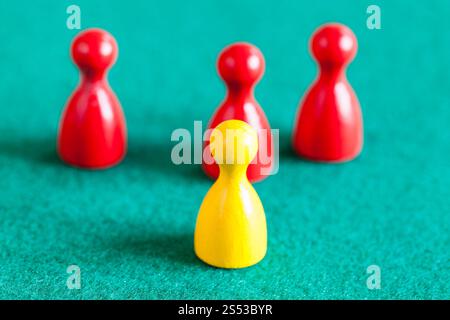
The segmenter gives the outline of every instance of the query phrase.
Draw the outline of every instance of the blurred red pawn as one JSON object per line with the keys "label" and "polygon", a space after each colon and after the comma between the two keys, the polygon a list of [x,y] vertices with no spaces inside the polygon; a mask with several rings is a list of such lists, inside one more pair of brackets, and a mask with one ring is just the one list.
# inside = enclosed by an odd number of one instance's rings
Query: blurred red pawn
{"label": "blurred red pawn", "polygon": [[325,162],[344,162],[355,158],[361,151],[363,143],[363,126],[360,105],[356,96],[346,77],[346,68],[356,55],[357,49],[357,40],[352,31],[346,26],[338,24],[326,24],[317,30],[312,37],[311,48],[312,54],[319,64],[319,76],[307,93],[302,102],[297,117],[293,137],[293,148],[301,156],[312,161]]}
{"label": "blurred red pawn", "polygon": [[99,29],[89,29],[78,34],[72,43],[71,52],[72,58],[80,70],[81,76],[80,84],[69,99],[61,119],[58,140],[58,153],[62,160],[74,166],[92,169],[102,169],[116,165],[124,158],[127,146],[127,138],[125,118],[119,101],[110,87],[107,80],[107,71],[115,63],[118,53],[118,48],[115,39],[106,31]]}
{"label": "blurred red pawn", "polygon": [[[260,50],[256,47],[247,43],[236,43],[227,47],[220,53],[217,65],[219,75],[225,81],[227,88],[227,94],[225,99],[216,111],[209,123],[208,129],[213,129],[223,121],[235,119],[243,121],[249,124],[258,132],[259,141],[258,152],[256,158],[249,166],[247,170],[247,176],[250,182],[260,181],[270,175],[273,167],[272,141],[271,130],[269,123],[263,110],[254,97],[254,88],[257,82],[262,78],[265,68],[265,63],[264,58]],[[203,168],[207,175],[214,179],[218,178],[219,172],[219,167],[212,159],[212,163],[206,163],[203,158]],[[204,154],[209,154],[209,138],[207,135],[204,150]]]}

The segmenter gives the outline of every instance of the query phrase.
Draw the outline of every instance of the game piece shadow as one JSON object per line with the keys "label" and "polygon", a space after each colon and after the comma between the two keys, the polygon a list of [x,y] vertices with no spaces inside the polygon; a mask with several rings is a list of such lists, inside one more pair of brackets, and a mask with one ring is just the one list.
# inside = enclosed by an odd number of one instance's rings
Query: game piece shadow
{"label": "game piece shadow", "polygon": [[177,175],[186,177],[186,178],[198,180],[207,181],[208,179],[198,164],[185,164],[177,165],[173,163],[171,159],[172,145],[170,144],[163,144],[135,142],[130,142],[128,148],[127,155],[124,161],[124,165],[138,166],[146,170],[154,170],[166,175]]}
{"label": "game piece shadow", "polygon": [[0,153],[13,158],[19,158],[28,162],[36,162],[48,165],[61,165],[61,162],[57,154],[56,147],[56,141],[54,136],[21,137],[17,137],[6,135],[0,138]]}
{"label": "game piece shadow", "polygon": [[290,134],[292,134],[290,132],[286,133],[283,129],[283,131],[280,130],[279,143],[279,159],[281,163],[283,159],[294,160],[303,160],[298,156],[297,156],[292,146],[292,138]]}
{"label": "game piece shadow", "polygon": [[312,165],[321,166],[327,163],[318,162],[309,160],[298,155],[294,150],[292,144],[292,139],[291,132],[286,133],[285,131],[280,131],[279,142],[279,159],[280,163],[284,162],[282,161],[297,162],[304,165]]}
{"label": "game piece shadow", "polygon": [[193,234],[165,234],[160,233],[138,237],[132,236],[126,236],[122,238],[108,240],[108,249],[111,249],[119,251],[121,255],[129,255],[132,257],[142,257],[150,259],[156,258],[163,261],[168,261],[174,264],[187,265],[193,265],[200,266],[204,264],[195,256],[193,245]]}
{"label": "game piece shadow", "polygon": [[[190,179],[195,179],[207,181],[208,179],[201,169],[200,165],[177,165],[173,164],[170,157],[172,148],[170,144],[165,145],[159,144],[129,142],[127,154],[121,166],[138,166],[145,170],[154,170],[166,175],[177,175],[186,177]],[[67,166],[59,159],[56,148],[56,137],[52,135],[40,136],[33,137],[29,136],[25,137],[9,135],[5,135],[0,138],[0,155],[23,160],[30,163],[38,163],[53,166],[58,165],[65,168]]]}

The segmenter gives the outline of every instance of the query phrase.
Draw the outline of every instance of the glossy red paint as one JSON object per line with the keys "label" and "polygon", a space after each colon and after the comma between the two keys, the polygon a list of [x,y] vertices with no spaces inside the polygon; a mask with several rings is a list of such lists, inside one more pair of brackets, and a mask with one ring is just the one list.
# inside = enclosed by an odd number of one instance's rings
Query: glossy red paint
{"label": "glossy red paint", "polygon": [[293,136],[293,148],[300,156],[313,161],[324,162],[344,162],[353,159],[361,152],[363,143],[363,125],[360,105],[356,96],[346,77],[346,68],[356,55],[357,49],[357,39],[349,28],[340,24],[326,24],[318,29],[312,37],[311,48],[312,54],[317,61],[320,69],[318,78],[306,94],[301,104],[296,120]]}
{"label": "glossy red paint", "polygon": [[58,153],[62,160],[74,166],[92,169],[100,169],[114,166],[124,158],[127,146],[127,136],[125,118],[120,103],[107,82],[107,71],[115,63],[118,53],[118,48],[115,39],[106,31],[99,29],[89,29],[77,35],[72,44],[71,51],[72,58],[80,70],[81,78],[80,84],[69,99],[61,119],[58,140]]}
{"label": "glossy red paint", "polygon": [[[269,175],[273,164],[272,139],[269,123],[263,110],[254,97],[254,88],[257,82],[262,78],[265,68],[265,63],[264,58],[260,50],[256,47],[247,43],[235,43],[225,48],[219,56],[217,67],[219,74],[226,84],[227,88],[227,94],[225,99],[216,111],[209,123],[208,128],[212,129],[224,121],[234,119],[244,121],[257,130],[259,138],[259,144],[258,153],[254,160],[249,166],[247,172],[248,179],[252,182],[260,181]],[[219,176],[219,167],[214,161],[208,165],[203,158],[203,168],[207,175],[215,179]],[[209,134],[207,134],[204,149],[204,155],[210,155],[209,146]]]}

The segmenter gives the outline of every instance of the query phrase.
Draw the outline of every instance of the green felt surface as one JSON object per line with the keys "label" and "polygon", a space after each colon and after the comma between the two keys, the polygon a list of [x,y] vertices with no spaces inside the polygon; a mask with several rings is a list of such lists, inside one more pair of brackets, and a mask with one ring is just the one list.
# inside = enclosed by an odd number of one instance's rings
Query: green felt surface
{"label": "green felt surface", "polygon": [[[450,176],[449,172],[450,140],[449,132],[450,108],[450,6],[448,1],[257,1],[244,0],[216,1],[75,1],[81,8],[83,29],[95,26],[107,29],[116,37],[120,48],[120,58],[110,74],[110,82],[122,103],[129,127],[129,153],[121,166],[105,171],[93,172],[74,169],[59,162],[55,152],[55,140],[60,112],[79,79],[76,70],[69,58],[69,45],[77,31],[66,29],[66,9],[73,1],[35,1],[1,1],[0,6],[0,272],[0,298],[53,299],[341,299],[448,299],[450,295]],[[255,186],[266,209],[269,243],[267,257],[255,267],[234,271],[211,268],[198,261],[193,252],[193,232],[198,208],[211,183],[197,166],[177,167],[170,162],[171,132],[176,128],[193,129],[193,120],[207,121],[224,96],[224,88],[215,71],[216,56],[225,45],[241,39],[256,44],[266,56],[267,72],[255,92],[273,127],[280,129],[281,141],[280,172]],[[290,153],[289,140],[299,100],[315,76],[316,68],[307,50],[308,40],[315,28],[326,21],[339,21],[351,27],[359,39],[359,53],[349,70],[349,78],[361,102],[365,124],[365,147],[359,159],[343,165],[315,164],[299,160]],[[382,30],[366,29],[366,6],[376,3],[382,9]],[[67,290],[67,267],[73,263],[81,267],[82,290]],[[381,290],[368,290],[366,268],[373,263],[381,267]]]}

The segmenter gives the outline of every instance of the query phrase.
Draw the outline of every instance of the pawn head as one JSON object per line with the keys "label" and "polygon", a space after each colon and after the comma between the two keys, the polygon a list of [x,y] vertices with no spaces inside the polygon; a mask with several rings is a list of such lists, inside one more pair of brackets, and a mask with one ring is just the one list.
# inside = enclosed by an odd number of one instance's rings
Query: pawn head
{"label": "pawn head", "polygon": [[224,81],[228,84],[243,85],[252,85],[259,81],[263,74],[264,74],[265,64],[264,58],[260,50],[256,47],[247,43],[236,43],[227,47],[220,53],[217,65],[219,74]]}
{"label": "pawn head", "polygon": [[347,27],[341,24],[332,23],[330,24],[326,24],[322,26],[317,30],[315,32],[312,37],[311,46],[312,54],[320,64],[343,65],[349,63],[355,57],[357,49],[357,39],[353,32]]}
{"label": "pawn head", "polygon": [[238,120],[228,120],[219,124],[212,132],[210,139],[210,150],[217,164],[222,165],[238,165],[248,166],[256,155],[258,150],[258,136],[255,129],[245,122]]}
{"label": "pawn head", "polygon": [[99,72],[105,71],[115,63],[118,53],[118,47],[116,42],[112,35],[105,31],[100,29],[89,29],[82,32],[76,36],[72,44],[71,50],[72,58],[79,68],[84,71]]}

